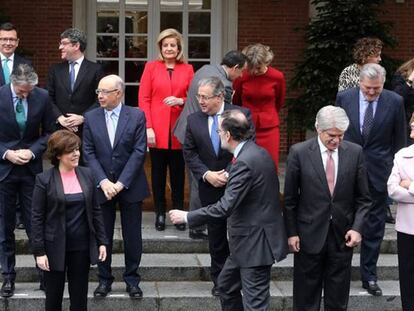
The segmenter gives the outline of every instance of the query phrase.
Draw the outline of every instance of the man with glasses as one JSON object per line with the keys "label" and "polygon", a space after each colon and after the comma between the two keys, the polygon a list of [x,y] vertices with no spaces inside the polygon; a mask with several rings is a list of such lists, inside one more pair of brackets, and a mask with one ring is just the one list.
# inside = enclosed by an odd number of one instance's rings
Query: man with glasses
{"label": "man with glasses", "polygon": [[[198,193],[202,207],[216,202],[223,196],[228,176],[227,167],[230,163],[233,157],[231,153],[221,148],[218,130],[218,116],[226,110],[237,109],[242,109],[250,122],[250,112],[246,109],[235,106],[224,102],[225,92],[225,88],[220,78],[216,77],[202,78],[198,83],[198,91],[196,95],[201,110],[192,114],[188,117],[186,133],[183,149],[183,153],[186,164],[191,171],[195,180],[198,184]],[[212,291],[213,295],[217,296],[218,294],[216,287],[217,283],[217,278],[229,254],[229,248],[227,238],[227,226],[226,219],[216,219],[211,221],[207,224],[208,230],[209,249],[211,258],[211,278],[214,284]]]}
{"label": "man with glasses", "polygon": [[116,205],[119,203],[125,256],[125,269],[123,276],[129,296],[134,299],[142,298],[143,294],[139,286],[140,277],[137,271],[140,263],[142,251],[142,239],[141,226],[142,212],[141,208],[142,202],[149,194],[147,182],[143,166],[147,147],[146,138],[146,120],[142,110],[124,105],[122,101],[125,90],[125,85],[121,78],[115,75],[108,75],[101,80],[97,89],[98,99],[101,107],[86,113],[83,135],[83,150],[85,162],[94,174],[98,190],[97,201],[101,206],[107,238],[110,242],[107,248],[107,257],[105,261],[98,263],[99,284],[94,293],[94,297],[103,298],[110,292],[114,278],[111,272],[111,265],[112,245],[116,212]]}
{"label": "man with glasses", "polygon": [[86,47],[86,35],[80,30],[75,28],[71,28],[64,31],[60,37],[59,48],[63,62],[54,65],[50,68],[47,87],[52,104],[53,104],[56,121],[60,126],[75,132],[80,136],[81,134],[81,127],[84,121],[84,113],[89,110],[98,106],[95,91],[101,78],[104,74],[101,65],[92,62],[85,58],[84,54]]}

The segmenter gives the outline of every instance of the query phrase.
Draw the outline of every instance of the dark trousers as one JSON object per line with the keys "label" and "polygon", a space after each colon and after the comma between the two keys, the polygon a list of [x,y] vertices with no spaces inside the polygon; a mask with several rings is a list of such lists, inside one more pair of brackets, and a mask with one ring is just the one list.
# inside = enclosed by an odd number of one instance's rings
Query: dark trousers
{"label": "dark trousers", "polygon": [[330,227],[325,244],[319,254],[309,254],[302,251],[294,254],[293,311],[319,311],[321,302],[322,287],[324,291],[324,311],[343,311],[347,310],[350,286],[351,270],[351,265],[353,250],[352,248],[340,249],[337,245],[334,234]]}
{"label": "dark trousers", "polygon": [[414,286],[413,288],[414,280],[414,235],[412,235],[400,232],[397,232],[398,263],[399,271],[399,278],[402,307],[404,311],[409,311],[414,310]]}
{"label": "dark trousers", "polygon": [[380,251],[380,247],[384,236],[386,215],[388,196],[387,192],[377,192],[370,184],[370,191],[373,203],[367,216],[363,230],[360,255],[360,265],[361,279],[363,282],[372,281],[377,281],[377,274],[376,267]]}
{"label": "dark trousers", "polygon": [[27,235],[30,240],[31,234],[31,206],[33,190],[34,189],[35,177],[26,166],[15,166],[10,173],[4,180],[0,182],[0,236],[1,258],[1,263],[3,278],[14,281],[16,276],[15,267],[15,237],[14,233],[16,221],[16,203],[17,197],[19,197],[22,215]]}
{"label": "dark trousers", "polygon": [[165,214],[166,208],[166,203],[165,192],[166,184],[167,168],[169,169],[171,189],[171,192],[173,207],[177,209],[183,209],[184,193],[185,169],[183,156],[181,150],[150,148],[151,167],[152,185],[152,189],[155,211],[158,214]]}
{"label": "dark trousers", "polygon": [[229,248],[227,237],[227,219],[216,219],[208,222],[208,231],[209,251],[211,259],[211,265],[210,272],[211,278],[214,284],[217,285],[217,279],[230,253]]}
{"label": "dark trousers", "polygon": [[112,247],[113,243],[114,227],[116,215],[116,203],[119,202],[121,219],[122,234],[124,246],[125,270],[123,274],[123,278],[126,284],[130,286],[137,286],[140,281],[140,277],[137,271],[140,264],[142,252],[142,233],[141,229],[142,215],[142,202],[131,203],[118,200],[116,196],[115,198],[101,205],[105,228],[106,235],[109,240],[109,244],[107,248],[107,257],[105,261],[98,263],[98,271],[99,281],[109,286],[111,285],[114,279],[112,275],[111,264]]}
{"label": "dark trousers", "polygon": [[[221,306],[223,311],[265,311],[269,310],[270,296],[269,288],[270,280],[271,265],[254,267],[243,268],[238,266],[230,255],[227,259],[225,264],[218,278],[218,289],[220,294]],[[243,294],[243,298],[241,294],[241,290]]]}
{"label": "dark trousers", "polygon": [[45,271],[44,276],[46,287],[46,296],[45,311],[57,311],[62,310],[62,302],[65,283],[65,275],[67,274],[70,303],[70,311],[87,311],[87,298],[90,261],[89,256],[89,250],[83,251],[74,251],[66,252],[65,257],[65,271]]}

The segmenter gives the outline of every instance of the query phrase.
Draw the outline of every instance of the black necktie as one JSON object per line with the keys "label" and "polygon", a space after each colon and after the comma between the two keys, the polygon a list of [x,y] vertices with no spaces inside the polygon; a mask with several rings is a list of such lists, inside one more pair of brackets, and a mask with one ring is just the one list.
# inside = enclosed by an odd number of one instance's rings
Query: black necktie
{"label": "black necktie", "polygon": [[365,112],[364,118],[364,122],[362,128],[362,135],[365,141],[367,141],[368,138],[373,125],[373,119],[374,121],[373,112],[373,101],[369,102],[368,100],[368,105]]}

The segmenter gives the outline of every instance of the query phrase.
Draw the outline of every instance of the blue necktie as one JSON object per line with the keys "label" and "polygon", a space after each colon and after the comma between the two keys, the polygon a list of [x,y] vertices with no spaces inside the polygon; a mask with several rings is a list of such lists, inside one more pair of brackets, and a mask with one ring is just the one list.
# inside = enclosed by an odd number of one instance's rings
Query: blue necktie
{"label": "blue necktie", "polygon": [[5,83],[6,84],[10,83],[10,71],[8,65],[9,58],[7,58],[3,59],[3,61],[2,66],[3,72]]}
{"label": "blue necktie", "polygon": [[75,82],[75,68],[76,62],[71,62],[69,63],[70,65],[70,72],[69,70],[70,82],[71,90],[73,91],[74,86]]}
{"label": "blue necktie", "polygon": [[368,138],[373,125],[374,118],[373,113],[373,101],[369,102],[365,112],[364,118],[364,122],[362,128],[362,135],[364,139],[365,143],[366,142]]}
{"label": "blue necktie", "polygon": [[218,132],[217,133],[218,127],[218,116],[216,113],[213,117],[213,121],[211,129],[211,139],[214,150],[216,155],[218,155],[220,146],[220,140]]}

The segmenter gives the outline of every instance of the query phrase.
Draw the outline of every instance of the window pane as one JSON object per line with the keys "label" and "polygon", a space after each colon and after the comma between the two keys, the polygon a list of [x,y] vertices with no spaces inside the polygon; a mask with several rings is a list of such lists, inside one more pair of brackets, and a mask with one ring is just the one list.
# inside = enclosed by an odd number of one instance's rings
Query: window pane
{"label": "window pane", "polygon": [[118,40],[118,36],[98,36],[97,39],[97,57],[118,57],[119,55]]}
{"label": "window pane", "polygon": [[189,63],[193,66],[194,72],[201,68],[203,66],[207,64],[210,64],[210,62],[198,62],[192,61]]}
{"label": "window pane", "polygon": [[210,58],[210,37],[190,37],[188,38],[189,42],[188,44],[189,48],[188,50],[189,58]]}
{"label": "window pane", "polygon": [[176,9],[181,10],[183,7],[183,1],[175,0],[161,0],[160,2],[161,10],[166,10],[164,9],[171,10],[171,9],[178,10]]}
{"label": "window pane", "polygon": [[189,33],[194,34],[210,34],[211,30],[210,29],[210,21],[211,21],[209,12],[190,12],[189,15]]}
{"label": "window pane", "polygon": [[140,82],[141,77],[144,69],[145,63],[145,61],[126,61],[125,64],[125,82],[136,83]]}
{"label": "window pane", "polygon": [[128,58],[147,58],[147,36],[126,36],[125,43],[125,57]]}
{"label": "window pane", "polygon": [[119,32],[118,22],[119,16],[119,12],[110,10],[103,10],[97,12],[97,32],[100,33],[115,33]]}
{"label": "window pane", "polygon": [[125,104],[129,106],[137,107],[138,105],[138,91],[139,87],[134,85],[128,85],[127,87],[126,85],[125,96]]}
{"label": "window pane", "polygon": [[161,31],[168,28],[173,28],[177,29],[181,34],[182,32],[182,12],[161,12],[161,16],[160,27]]}
{"label": "window pane", "polygon": [[190,0],[189,3],[189,9],[192,10],[207,9],[211,9],[211,0]]}
{"label": "window pane", "polygon": [[146,0],[126,0],[126,5],[134,5],[147,7],[148,3],[148,1]]}
{"label": "window pane", "polygon": [[98,60],[97,62],[103,66],[104,71],[105,75],[114,74],[118,75],[118,61],[106,61]]}
{"label": "window pane", "polygon": [[125,14],[125,32],[128,33],[141,34],[145,34],[148,32],[148,28],[147,24],[148,20],[148,16],[147,12],[135,11],[126,11]]}

